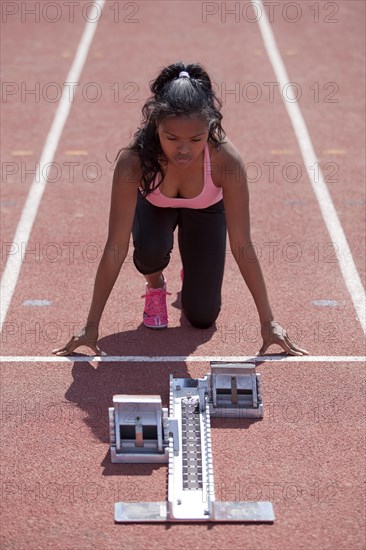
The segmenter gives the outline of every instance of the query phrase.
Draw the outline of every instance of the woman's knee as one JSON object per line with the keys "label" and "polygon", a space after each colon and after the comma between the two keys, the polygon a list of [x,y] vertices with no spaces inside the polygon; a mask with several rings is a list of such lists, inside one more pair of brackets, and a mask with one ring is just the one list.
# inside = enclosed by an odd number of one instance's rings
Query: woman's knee
{"label": "woman's knee", "polygon": [[133,260],[136,268],[142,273],[152,273],[163,270],[169,264],[171,252],[171,248],[168,244],[164,249],[157,243],[151,243],[147,246],[135,246],[133,256]]}
{"label": "woman's knee", "polygon": [[164,263],[160,255],[154,254],[143,254],[135,252],[133,256],[133,260],[136,267],[143,273],[150,273],[158,271],[158,268]]}
{"label": "woman's knee", "polygon": [[197,311],[191,311],[184,309],[184,313],[187,319],[193,327],[203,329],[207,329],[211,327],[215,322],[219,314],[220,309],[215,312],[209,313],[202,311],[203,312]]}

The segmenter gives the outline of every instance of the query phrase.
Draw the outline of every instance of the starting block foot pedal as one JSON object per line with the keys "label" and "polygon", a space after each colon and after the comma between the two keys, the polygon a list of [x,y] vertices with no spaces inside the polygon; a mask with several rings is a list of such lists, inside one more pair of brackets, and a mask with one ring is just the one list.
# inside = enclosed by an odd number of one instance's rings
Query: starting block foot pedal
{"label": "starting block foot pedal", "polygon": [[238,418],[263,418],[263,405],[261,393],[261,386],[260,375],[256,373],[255,364],[251,362],[236,363],[216,362],[211,362],[211,373],[208,377],[208,386],[210,394],[210,412],[211,416]]}

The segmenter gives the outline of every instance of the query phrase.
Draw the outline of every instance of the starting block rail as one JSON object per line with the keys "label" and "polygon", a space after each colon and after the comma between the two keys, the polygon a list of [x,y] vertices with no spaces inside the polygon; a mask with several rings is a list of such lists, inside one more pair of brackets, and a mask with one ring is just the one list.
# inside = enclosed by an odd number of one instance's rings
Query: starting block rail
{"label": "starting block rail", "polygon": [[113,407],[109,408],[111,461],[115,463],[168,463],[168,489],[167,500],[163,502],[119,502],[115,504],[115,521],[119,523],[138,522],[274,522],[272,502],[219,502],[215,500],[210,416],[220,416],[242,418],[261,418],[263,414],[263,405],[260,388],[260,375],[255,373],[255,363],[211,363],[211,373],[201,379],[177,378],[170,377],[170,397],[169,410],[162,407],[160,396],[118,395],[113,396]]}

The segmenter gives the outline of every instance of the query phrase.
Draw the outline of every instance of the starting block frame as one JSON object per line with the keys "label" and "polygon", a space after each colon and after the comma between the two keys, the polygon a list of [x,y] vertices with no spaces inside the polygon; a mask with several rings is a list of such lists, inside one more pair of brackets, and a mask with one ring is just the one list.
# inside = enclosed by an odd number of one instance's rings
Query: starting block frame
{"label": "starting block frame", "polygon": [[169,410],[162,407],[160,395],[114,395],[113,406],[109,409],[111,462],[116,463],[168,463],[168,491],[167,500],[163,502],[119,502],[115,504],[115,523],[163,522],[273,522],[275,518],[271,502],[219,502],[215,500],[210,417],[251,418],[263,418],[260,375],[255,373],[255,363],[211,363],[211,372],[203,378],[195,379],[170,377],[170,397]]}

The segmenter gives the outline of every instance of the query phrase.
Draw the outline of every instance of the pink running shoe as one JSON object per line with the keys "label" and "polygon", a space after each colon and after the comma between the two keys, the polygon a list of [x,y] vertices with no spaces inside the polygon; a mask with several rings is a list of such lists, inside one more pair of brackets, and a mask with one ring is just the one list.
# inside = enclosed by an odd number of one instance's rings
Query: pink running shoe
{"label": "pink running shoe", "polygon": [[167,292],[166,287],[166,280],[162,288],[150,288],[146,282],[146,293],[140,297],[145,298],[145,306],[143,314],[143,323],[146,327],[154,329],[162,329],[168,327],[168,318],[166,300],[166,295],[171,293]]}

